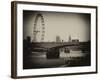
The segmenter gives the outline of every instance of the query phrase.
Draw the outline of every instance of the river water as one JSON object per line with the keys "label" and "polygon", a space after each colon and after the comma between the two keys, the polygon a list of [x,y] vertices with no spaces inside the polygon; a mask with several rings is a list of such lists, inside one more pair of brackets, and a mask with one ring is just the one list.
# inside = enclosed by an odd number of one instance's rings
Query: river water
{"label": "river water", "polygon": [[79,50],[77,51],[72,51],[71,49],[70,53],[65,53],[64,51],[60,51],[60,58],[54,59],[47,59],[46,56],[46,52],[33,52],[30,56],[27,61],[28,61],[26,65],[24,66],[26,66],[25,69],[41,68],[47,68],[62,67],[68,67],[72,66],[70,67],[79,66],[86,66],[90,65],[90,58],[89,57],[91,56],[86,57],[86,55],[89,53],[81,53],[83,52]]}

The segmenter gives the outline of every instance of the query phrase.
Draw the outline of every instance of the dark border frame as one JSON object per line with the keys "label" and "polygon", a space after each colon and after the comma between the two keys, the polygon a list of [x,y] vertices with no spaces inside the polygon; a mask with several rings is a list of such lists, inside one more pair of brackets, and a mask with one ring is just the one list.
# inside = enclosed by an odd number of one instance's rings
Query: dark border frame
{"label": "dark border frame", "polygon": [[[50,3],[46,3],[36,2],[32,2],[18,1],[12,1],[11,4],[11,78],[17,79],[20,78],[30,78],[35,77],[33,78],[38,77],[43,77],[58,76],[73,75],[87,74],[91,74],[98,73],[98,64],[97,66],[98,62],[98,58],[97,60],[98,56],[97,58],[98,54],[97,53],[98,47],[97,42],[98,44],[98,31],[97,33],[98,29],[98,16],[97,18],[98,14],[98,7],[96,6],[82,5],[78,5],[68,4],[64,4]],[[41,75],[33,76],[35,75],[31,76],[17,76],[17,4],[28,4],[28,5],[32,4],[36,5],[34,4],[39,5],[44,5],[53,6],[68,7],[66,6],[73,7],[88,8],[95,8],[96,10],[96,71],[94,72],[89,72],[75,73],[66,73],[68,74],[65,73],[61,74],[57,74],[45,75]]]}

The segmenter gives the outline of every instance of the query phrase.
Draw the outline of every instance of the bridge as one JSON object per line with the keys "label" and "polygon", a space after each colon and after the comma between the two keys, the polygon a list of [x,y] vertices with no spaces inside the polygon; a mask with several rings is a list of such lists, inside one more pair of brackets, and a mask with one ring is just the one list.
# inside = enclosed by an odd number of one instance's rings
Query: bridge
{"label": "bridge", "polygon": [[90,49],[90,42],[81,42],[77,43],[67,42],[34,42],[36,43],[32,43],[33,48],[32,51],[42,52],[46,52],[47,59],[48,58],[59,58],[60,53],[59,50],[64,49],[65,49],[66,53],[70,53],[70,50],[81,50],[83,52],[91,50]]}

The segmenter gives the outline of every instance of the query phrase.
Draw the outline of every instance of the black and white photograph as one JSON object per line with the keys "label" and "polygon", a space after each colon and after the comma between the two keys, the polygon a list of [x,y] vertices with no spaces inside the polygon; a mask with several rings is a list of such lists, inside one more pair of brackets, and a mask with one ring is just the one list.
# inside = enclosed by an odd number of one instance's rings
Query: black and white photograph
{"label": "black and white photograph", "polygon": [[86,66],[90,66],[91,64],[91,54],[90,49],[91,51],[90,42],[91,44],[90,33],[91,32],[90,29],[91,28],[90,21],[90,14],[80,13],[71,13],[51,12],[33,11],[31,11],[23,10],[23,69],[28,69],[41,68],[45,68],[64,67],[69,67]]}
{"label": "black and white photograph", "polygon": [[95,6],[81,5],[59,4],[45,3],[25,2],[15,1],[13,2],[12,3],[12,16],[11,20],[12,24],[12,39],[11,40],[12,44],[11,63],[12,69],[11,67],[12,77],[15,78],[38,77],[55,76],[71,75],[88,74],[93,74],[97,73],[97,7]]}

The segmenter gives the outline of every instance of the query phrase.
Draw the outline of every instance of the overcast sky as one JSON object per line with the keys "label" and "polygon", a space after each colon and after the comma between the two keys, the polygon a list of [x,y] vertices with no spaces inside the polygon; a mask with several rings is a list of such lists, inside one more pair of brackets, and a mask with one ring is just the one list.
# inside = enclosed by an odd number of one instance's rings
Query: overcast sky
{"label": "overcast sky", "polygon": [[[33,39],[33,30],[35,18],[37,13],[41,13],[42,14],[44,18],[45,28],[45,34],[44,41],[56,41],[56,36],[60,36],[61,40],[68,41],[69,36],[71,36],[72,39],[79,39],[81,41],[86,41],[90,40],[90,14],[85,14],[81,13],[83,14],[75,13],[63,13],[59,12],[61,13],[57,12],[44,12],[28,11],[23,11],[23,35],[24,39],[28,36],[32,37],[30,38]],[[38,20],[37,29],[41,31],[41,19],[39,18]],[[39,41],[41,36],[38,34],[42,34],[40,33],[42,32],[38,33],[37,37],[37,41],[38,39]]]}

